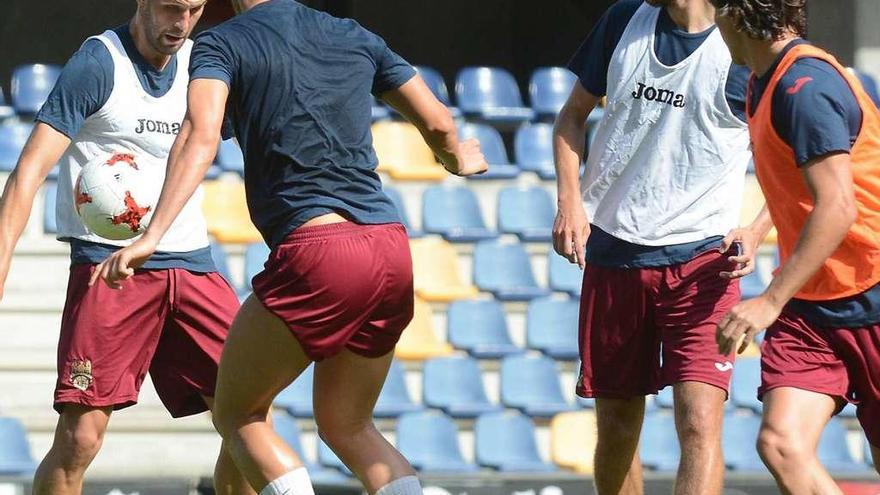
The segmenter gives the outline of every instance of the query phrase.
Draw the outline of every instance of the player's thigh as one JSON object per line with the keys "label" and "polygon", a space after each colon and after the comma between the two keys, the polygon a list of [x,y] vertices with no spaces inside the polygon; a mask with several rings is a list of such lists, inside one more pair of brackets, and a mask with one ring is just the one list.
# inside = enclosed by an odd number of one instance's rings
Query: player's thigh
{"label": "player's thigh", "polygon": [[778,387],[765,392],[763,399],[764,404],[763,417],[759,439],[759,445],[772,449],[782,448],[794,452],[815,452],[823,429],[836,411],[842,404],[842,399],[825,394],[792,387]]}
{"label": "player's thigh", "polygon": [[393,351],[379,357],[365,357],[347,349],[330,358],[316,363],[314,381],[314,409],[319,428],[324,429],[358,427],[371,420],[374,407],[388,372],[393,356]]}
{"label": "player's thigh", "polygon": [[215,399],[214,411],[219,419],[237,419],[244,415],[266,415],[275,396],[301,374],[310,362],[298,342],[284,322],[264,308],[252,294],[243,304],[230,329],[220,362]]}

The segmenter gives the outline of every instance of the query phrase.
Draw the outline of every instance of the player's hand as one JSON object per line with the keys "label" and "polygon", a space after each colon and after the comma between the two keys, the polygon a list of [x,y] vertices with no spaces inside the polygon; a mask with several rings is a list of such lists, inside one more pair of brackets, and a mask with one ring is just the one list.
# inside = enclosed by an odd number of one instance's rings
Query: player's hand
{"label": "player's hand", "polygon": [[156,250],[157,245],[142,237],[129,246],[117,251],[96,267],[89,282],[89,286],[94,285],[100,277],[112,289],[122,289],[120,281],[125,280],[134,275],[135,269],[143,265],[146,261]]}
{"label": "player's hand", "polygon": [[451,173],[463,177],[485,173],[488,169],[488,164],[484,156],[481,151],[479,141],[475,139],[468,139],[459,142],[458,148],[455,150],[454,157],[455,163],[444,163],[444,167]]}
{"label": "player's hand", "polygon": [[735,279],[743,277],[753,272],[756,267],[756,261],[755,257],[759,241],[757,235],[751,230],[747,228],[738,228],[730,231],[722,241],[719,251],[723,254],[729,252],[735,243],[741,245],[741,252],[728,257],[729,261],[737,267],[733,270],[720,272],[720,277],[727,279]]}
{"label": "player's hand", "polygon": [[782,308],[773,303],[764,295],[744,301],[738,304],[722,317],[716,329],[716,341],[720,354],[727,355],[735,351],[739,353],[744,352],[756,334],[770,326],[780,315]]}
{"label": "player's hand", "polygon": [[589,223],[583,205],[579,199],[573,203],[559,206],[553,228],[553,240],[554,250],[560,255],[566,258],[572,263],[578,265],[581,269],[585,269],[585,249],[590,230]]}

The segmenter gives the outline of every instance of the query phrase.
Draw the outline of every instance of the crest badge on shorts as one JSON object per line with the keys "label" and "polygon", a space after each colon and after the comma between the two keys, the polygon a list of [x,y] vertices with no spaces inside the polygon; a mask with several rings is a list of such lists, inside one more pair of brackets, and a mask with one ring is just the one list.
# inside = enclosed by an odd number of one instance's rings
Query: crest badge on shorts
{"label": "crest badge on shorts", "polygon": [[84,392],[93,383],[92,364],[90,360],[76,360],[71,363],[70,383],[76,388]]}

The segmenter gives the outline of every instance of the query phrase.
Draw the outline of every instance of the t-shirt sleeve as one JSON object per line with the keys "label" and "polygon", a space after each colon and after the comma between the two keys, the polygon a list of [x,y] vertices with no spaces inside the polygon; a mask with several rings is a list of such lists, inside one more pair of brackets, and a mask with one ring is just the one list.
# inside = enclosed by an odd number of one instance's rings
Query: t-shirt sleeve
{"label": "t-shirt sleeve", "polygon": [[385,92],[397,89],[410,80],[416,75],[416,71],[405,59],[389,48],[383,38],[370,32],[367,40],[368,50],[373,56],[376,67],[376,71],[373,82],[371,92],[377,97]]}
{"label": "t-shirt sleeve", "polygon": [[568,68],[577,75],[582,86],[593,95],[600,97],[607,94],[607,74],[612,56],[629,22],[643,2],[643,0],[620,0],[610,8],[603,15],[568,63]]}
{"label": "t-shirt sleeve", "polygon": [[94,39],[86,42],[67,62],[47,100],[34,119],[46,124],[72,139],[78,134],[85,120],[102,108],[112,93],[114,82],[114,66],[112,57],[106,47],[101,41]]}
{"label": "t-shirt sleeve", "polygon": [[832,66],[824,61],[816,59],[803,59],[794,64],[781,80],[773,94],[773,125],[779,136],[793,149],[798,166],[803,166],[812,160],[836,152],[849,152],[860,131],[862,116],[861,109],[846,79]]}
{"label": "t-shirt sleeve", "polygon": [[196,38],[192,51],[189,70],[190,80],[203,79],[211,79],[223,81],[231,88],[233,79],[235,72],[235,59],[231,50],[228,45],[219,34],[212,31],[206,31]]}
{"label": "t-shirt sleeve", "polygon": [[725,92],[728,103],[733,113],[743,122],[747,122],[746,109],[747,88],[751,72],[746,66],[731,64],[731,66],[726,84]]}

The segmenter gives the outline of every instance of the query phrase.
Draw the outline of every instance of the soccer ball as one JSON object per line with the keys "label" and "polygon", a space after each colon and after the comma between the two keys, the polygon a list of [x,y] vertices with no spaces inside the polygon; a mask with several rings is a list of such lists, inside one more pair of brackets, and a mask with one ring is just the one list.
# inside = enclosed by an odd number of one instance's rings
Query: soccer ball
{"label": "soccer ball", "polygon": [[127,240],[142,234],[148,225],[157,201],[157,194],[152,185],[154,181],[146,175],[150,172],[138,164],[138,159],[131,153],[117,153],[115,154],[103,154],[88,162],[82,169],[75,185],[75,207],[83,223],[90,232],[108,240]]}

